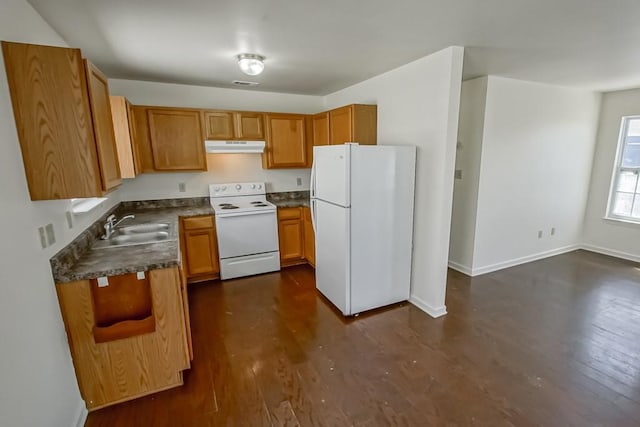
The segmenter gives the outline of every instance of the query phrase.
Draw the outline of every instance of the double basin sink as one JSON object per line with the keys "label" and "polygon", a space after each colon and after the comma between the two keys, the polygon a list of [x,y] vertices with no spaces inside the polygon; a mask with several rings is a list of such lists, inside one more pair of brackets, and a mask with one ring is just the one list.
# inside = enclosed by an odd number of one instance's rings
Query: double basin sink
{"label": "double basin sink", "polygon": [[166,223],[145,223],[119,227],[116,230],[109,239],[99,240],[93,245],[92,249],[99,249],[139,245],[172,241],[177,239],[177,235],[174,224]]}

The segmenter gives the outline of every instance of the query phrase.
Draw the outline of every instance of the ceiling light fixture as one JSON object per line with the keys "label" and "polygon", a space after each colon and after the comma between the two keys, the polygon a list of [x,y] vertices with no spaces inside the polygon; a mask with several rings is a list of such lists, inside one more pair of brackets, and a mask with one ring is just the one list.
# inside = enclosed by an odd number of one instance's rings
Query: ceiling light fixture
{"label": "ceiling light fixture", "polygon": [[260,55],[244,53],[237,56],[238,64],[241,70],[246,74],[252,76],[258,75],[263,72],[264,68],[264,63],[265,57]]}

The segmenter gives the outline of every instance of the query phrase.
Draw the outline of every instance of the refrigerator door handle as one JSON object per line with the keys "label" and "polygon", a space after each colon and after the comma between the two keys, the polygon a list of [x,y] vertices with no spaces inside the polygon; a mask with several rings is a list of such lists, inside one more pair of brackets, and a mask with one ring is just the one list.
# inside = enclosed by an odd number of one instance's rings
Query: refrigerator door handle
{"label": "refrigerator door handle", "polygon": [[316,197],[316,179],[315,175],[316,171],[316,160],[314,155],[311,171],[310,193],[310,198],[312,199]]}
{"label": "refrigerator door handle", "polygon": [[315,236],[317,235],[316,226],[316,199],[312,199],[310,200],[311,204],[311,210],[310,208],[311,218],[312,228]]}

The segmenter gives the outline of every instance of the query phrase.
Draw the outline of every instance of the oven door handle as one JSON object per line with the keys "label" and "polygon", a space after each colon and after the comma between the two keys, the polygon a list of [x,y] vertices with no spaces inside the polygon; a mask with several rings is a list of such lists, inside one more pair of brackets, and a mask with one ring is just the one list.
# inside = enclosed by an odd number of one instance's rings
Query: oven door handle
{"label": "oven door handle", "polygon": [[240,216],[261,215],[274,215],[276,214],[276,210],[270,210],[266,211],[250,212],[226,213],[222,214],[217,214],[215,215],[216,219],[220,219],[220,220],[228,218],[238,217]]}

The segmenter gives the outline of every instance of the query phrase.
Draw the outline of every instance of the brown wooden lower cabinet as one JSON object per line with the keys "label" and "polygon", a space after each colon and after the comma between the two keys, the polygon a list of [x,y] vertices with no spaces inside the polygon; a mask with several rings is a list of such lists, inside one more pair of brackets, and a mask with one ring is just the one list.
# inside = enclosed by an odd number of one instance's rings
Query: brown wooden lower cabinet
{"label": "brown wooden lower cabinet", "polygon": [[195,282],[204,280],[208,280],[219,277],[220,268],[214,217],[211,215],[191,217],[181,219],[181,232],[183,263],[185,270],[185,274],[188,282]]}
{"label": "brown wooden lower cabinet", "polygon": [[[113,284],[122,290],[133,285],[147,287],[139,292],[128,292],[125,296],[110,292],[103,287],[99,288],[90,280],[56,284],[56,289],[70,347],[80,392],[90,411],[184,384],[181,371],[190,368],[188,312],[186,313],[185,296],[178,267],[147,271],[144,279],[138,279],[135,273],[129,275],[112,277]],[[104,335],[101,343],[96,341],[96,326],[109,332],[118,330],[121,335]],[[121,304],[133,303],[134,309],[114,306],[113,301],[124,298],[132,299]],[[154,325],[151,331],[147,327],[150,322]]]}
{"label": "brown wooden lower cabinet", "polygon": [[302,213],[302,208],[297,207],[291,208],[278,208],[278,224],[279,244],[281,265],[284,267],[299,264],[304,262],[304,237]]}
{"label": "brown wooden lower cabinet", "polygon": [[311,266],[315,267],[315,236],[311,216],[311,211],[309,207],[302,207],[303,219],[303,228],[304,250],[304,258]]}

